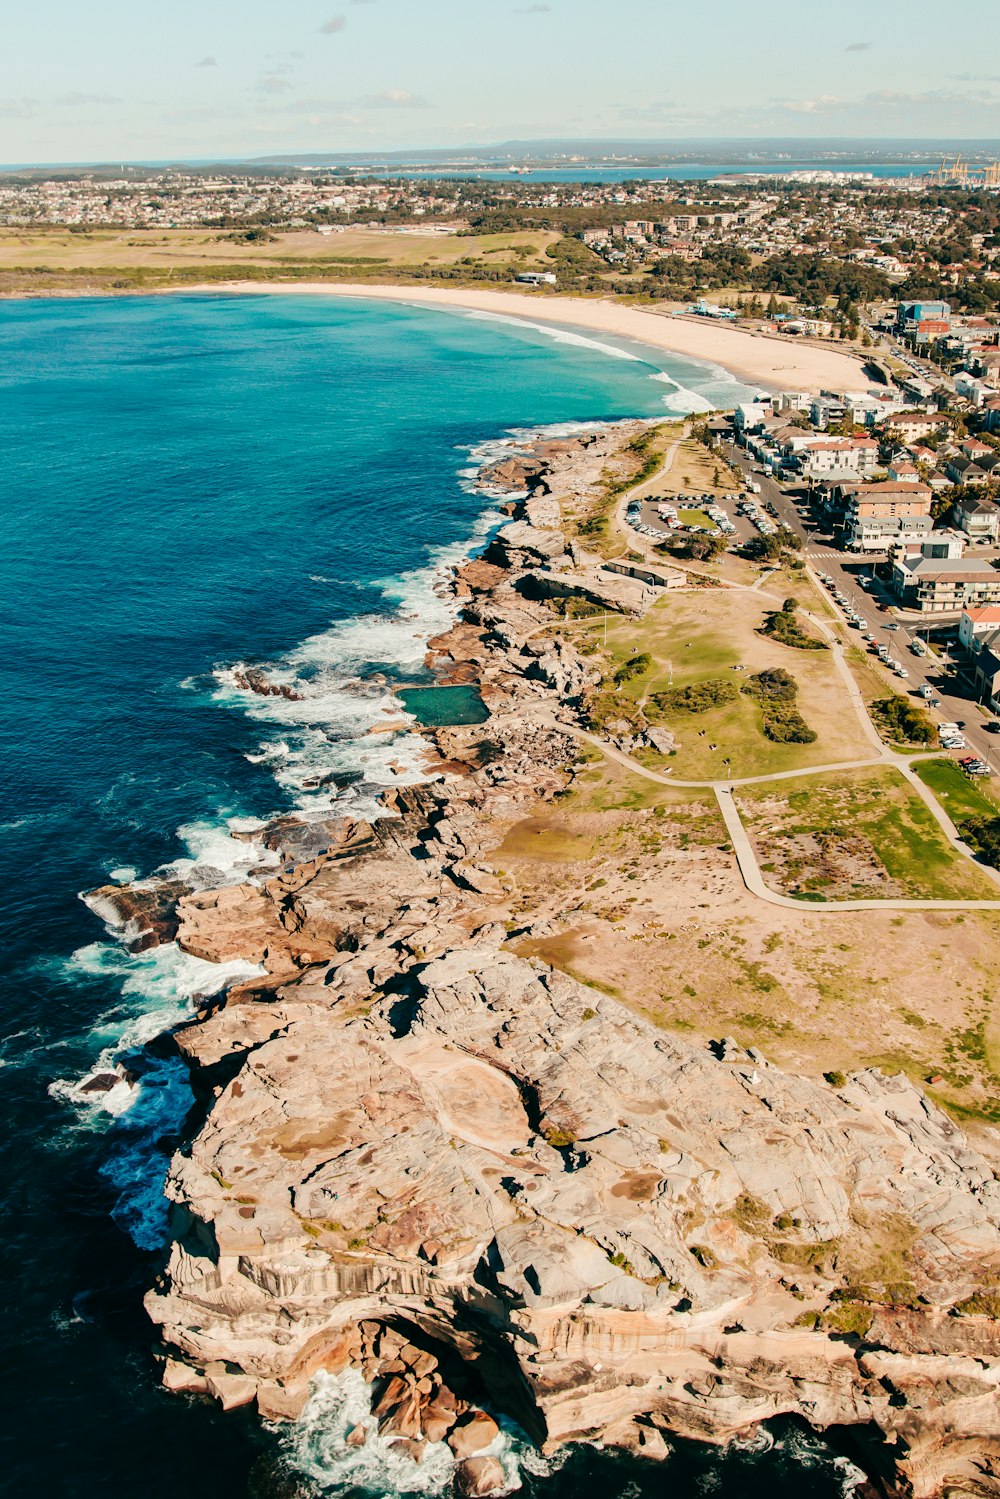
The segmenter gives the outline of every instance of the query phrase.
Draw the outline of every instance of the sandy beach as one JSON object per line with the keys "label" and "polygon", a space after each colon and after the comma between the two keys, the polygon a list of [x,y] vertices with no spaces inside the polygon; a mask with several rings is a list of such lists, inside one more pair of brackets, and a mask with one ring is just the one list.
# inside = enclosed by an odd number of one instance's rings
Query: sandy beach
{"label": "sandy beach", "polygon": [[824,389],[839,391],[865,389],[871,383],[858,357],[822,347],[755,334],[707,320],[697,321],[608,301],[489,290],[355,284],[230,282],[184,290],[245,292],[288,295],[313,294],[391,300],[446,309],[464,309],[538,322],[549,322],[635,340],[652,347],[721,366],[742,381],[770,390],[791,389],[814,393]]}

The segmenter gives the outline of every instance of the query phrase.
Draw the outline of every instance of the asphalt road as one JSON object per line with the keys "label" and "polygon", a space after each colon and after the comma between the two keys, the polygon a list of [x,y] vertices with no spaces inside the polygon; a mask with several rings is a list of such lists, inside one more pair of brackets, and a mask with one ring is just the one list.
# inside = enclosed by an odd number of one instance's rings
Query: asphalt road
{"label": "asphalt road", "polygon": [[[874,668],[883,675],[890,690],[907,692],[923,707],[918,688],[926,683],[940,700],[941,708],[928,710],[936,722],[966,722],[963,732],[968,748],[950,753],[953,759],[975,752],[991,766],[1000,765],[1000,734],[992,735],[984,726],[988,722],[977,703],[941,657],[920,657],[911,650],[913,638],[927,627],[899,620],[897,629],[887,629],[893,618],[877,608],[879,603],[892,603],[891,597],[877,579],[871,589],[861,587],[860,576],[870,577],[873,566],[856,555],[839,552],[822,537],[811,522],[808,504],[783,491],[771,477],[753,471],[753,461],[739,448],[727,443],[725,453],[738,469],[761,485],[760,501],[774,503],[779,518],[802,538],[804,553],[814,570],[828,573],[876,637],[876,644],[887,644],[893,658],[907,669],[909,676],[905,680],[884,669],[875,654],[869,657]],[[857,645],[864,647],[862,632],[848,629],[848,637],[858,636]],[[840,610],[831,597],[831,606]]]}

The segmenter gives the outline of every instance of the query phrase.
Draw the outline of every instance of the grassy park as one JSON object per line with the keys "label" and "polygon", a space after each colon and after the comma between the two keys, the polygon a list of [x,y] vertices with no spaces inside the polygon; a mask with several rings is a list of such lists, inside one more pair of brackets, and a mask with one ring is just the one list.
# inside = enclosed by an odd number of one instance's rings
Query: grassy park
{"label": "grassy park", "polygon": [[28,227],[0,229],[0,285],[13,287],[22,282],[41,288],[104,286],[120,289],[140,289],[217,280],[391,280],[438,273],[473,279],[497,269],[552,269],[545,252],[561,236],[544,230],[471,235],[448,232],[351,227],[326,234],[306,229],[262,233],[253,238],[240,231],[189,229],[142,231],[38,229]]}
{"label": "grassy park", "polygon": [[[755,633],[773,604],[749,590],[706,590],[665,596],[642,620],[614,619],[607,628],[608,679],[635,656],[649,654],[649,668],[623,682],[617,691],[635,706],[649,705],[650,716],[666,725],[678,738],[676,753],[666,756],[643,752],[650,766],[668,772],[683,781],[747,777],[872,757],[872,751],[829,651],[803,652]],[[763,735],[760,704],[738,689],[732,699],[698,713],[658,713],[652,699],[670,689],[725,677],[740,690],[755,673],[781,667],[793,675],[798,689],[796,707],[817,738],[811,744],[774,743]],[[590,634],[595,647],[603,651],[603,623],[575,634]]]}
{"label": "grassy park", "polygon": [[995,886],[951,845],[931,813],[899,772],[890,767],[877,767],[741,788],[736,801],[754,840],[763,872],[775,889],[807,899],[883,898],[995,899]]}

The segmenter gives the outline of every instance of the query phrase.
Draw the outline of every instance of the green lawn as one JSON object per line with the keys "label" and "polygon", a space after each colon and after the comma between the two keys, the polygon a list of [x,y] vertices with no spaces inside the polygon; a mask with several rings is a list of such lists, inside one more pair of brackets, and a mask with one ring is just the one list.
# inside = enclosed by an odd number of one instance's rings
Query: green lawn
{"label": "green lawn", "polygon": [[[649,755],[651,768],[668,769],[680,780],[738,779],[869,757],[873,754],[829,652],[800,652],[755,634],[773,603],[750,591],[720,589],[662,598],[643,620],[617,619],[608,625],[608,674],[637,654],[648,653],[653,660],[650,669],[624,684],[621,691],[640,703],[671,685],[682,686],[712,677],[724,677],[740,688],[754,671],[781,665],[792,672],[799,686],[797,708],[818,737],[813,744],[775,744],[763,736],[758,705],[742,694],[733,702],[697,715],[673,715],[665,722],[680,742],[676,753],[668,757]],[[571,637],[589,636],[603,650],[604,622]]]}
{"label": "green lawn", "polygon": [[976,780],[965,775],[953,760],[943,758],[915,762],[912,767],[917,776],[931,789],[944,809],[956,824],[966,817],[982,815],[994,816],[1000,813],[1000,806]]}
{"label": "green lawn", "polygon": [[[768,858],[768,839],[772,848],[780,846],[781,836],[810,833],[849,837],[858,834],[869,840],[890,878],[901,886],[903,895],[910,898],[951,899],[995,899],[993,884],[951,846],[930,812],[895,769],[885,768],[798,779],[781,783],[740,788],[739,800],[764,861]],[[821,875],[809,883],[814,893],[822,895]]]}
{"label": "green lawn", "polygon": [[678,507],[677,516],[682,525],[701,527],[713,531],[717,530],[716,522],[703,510],[696,508],[682,508]]}

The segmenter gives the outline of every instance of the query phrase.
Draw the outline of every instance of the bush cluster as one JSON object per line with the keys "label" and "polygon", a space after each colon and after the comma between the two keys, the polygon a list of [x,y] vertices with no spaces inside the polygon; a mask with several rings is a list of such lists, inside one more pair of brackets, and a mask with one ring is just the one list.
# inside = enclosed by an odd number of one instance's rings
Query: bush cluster
{"label": "bush cluster", "polygon": [[828,650],[826,643],[804,632],[797,618],[797,601],[791,597],[785,599],[780,610],[769,612],[766,616],[764,624],[758,628],[757,633],[794,648],[804,650]]}
{"label": "bush cluster", "polygon": [[995,868],[1000,868],[1000,817],[983,814],[963,820],[960,830],[963,836],[979,853],[987,864]]}
{"label": "bush cluster", "polygon": [[698,561],[713,561],[728,549],[729,543],[727,538],[722,532],[700,533],[676,532],[665,541],[657,544],[657,550],[665,556]]}
{"label": "bush cluster", "polygon": [[739,696],[735,685],[729,678],[709,678],[683,687],[672,687],[653,695],[651,701],[664,715],[679,714],[698,714],[734,701]]}
{"label": "bush cluster", "polygon": [[909,743],[929,744],[936,738],[936,727],[927,712],[900,694],[892,694],[886,698],[873,702],[870,706],[870,712],[883,737],[900,742]]}
{"label": "bush cluster", "polygon": [[818,736],[806,723],[794,705],[798,689],[794,678],[782,668],[769,668],[751,677],[742,688],[742,692],[756,701],[762,711],[762,729],[765,737],[776,743],[812,743]]}
{"label": "bush cluster", "polygon": [[645,652],[632,657],[622,664],[614,674],[615,685],[620,686],[641,676],[652,667],[652,658],[649,653]]}

